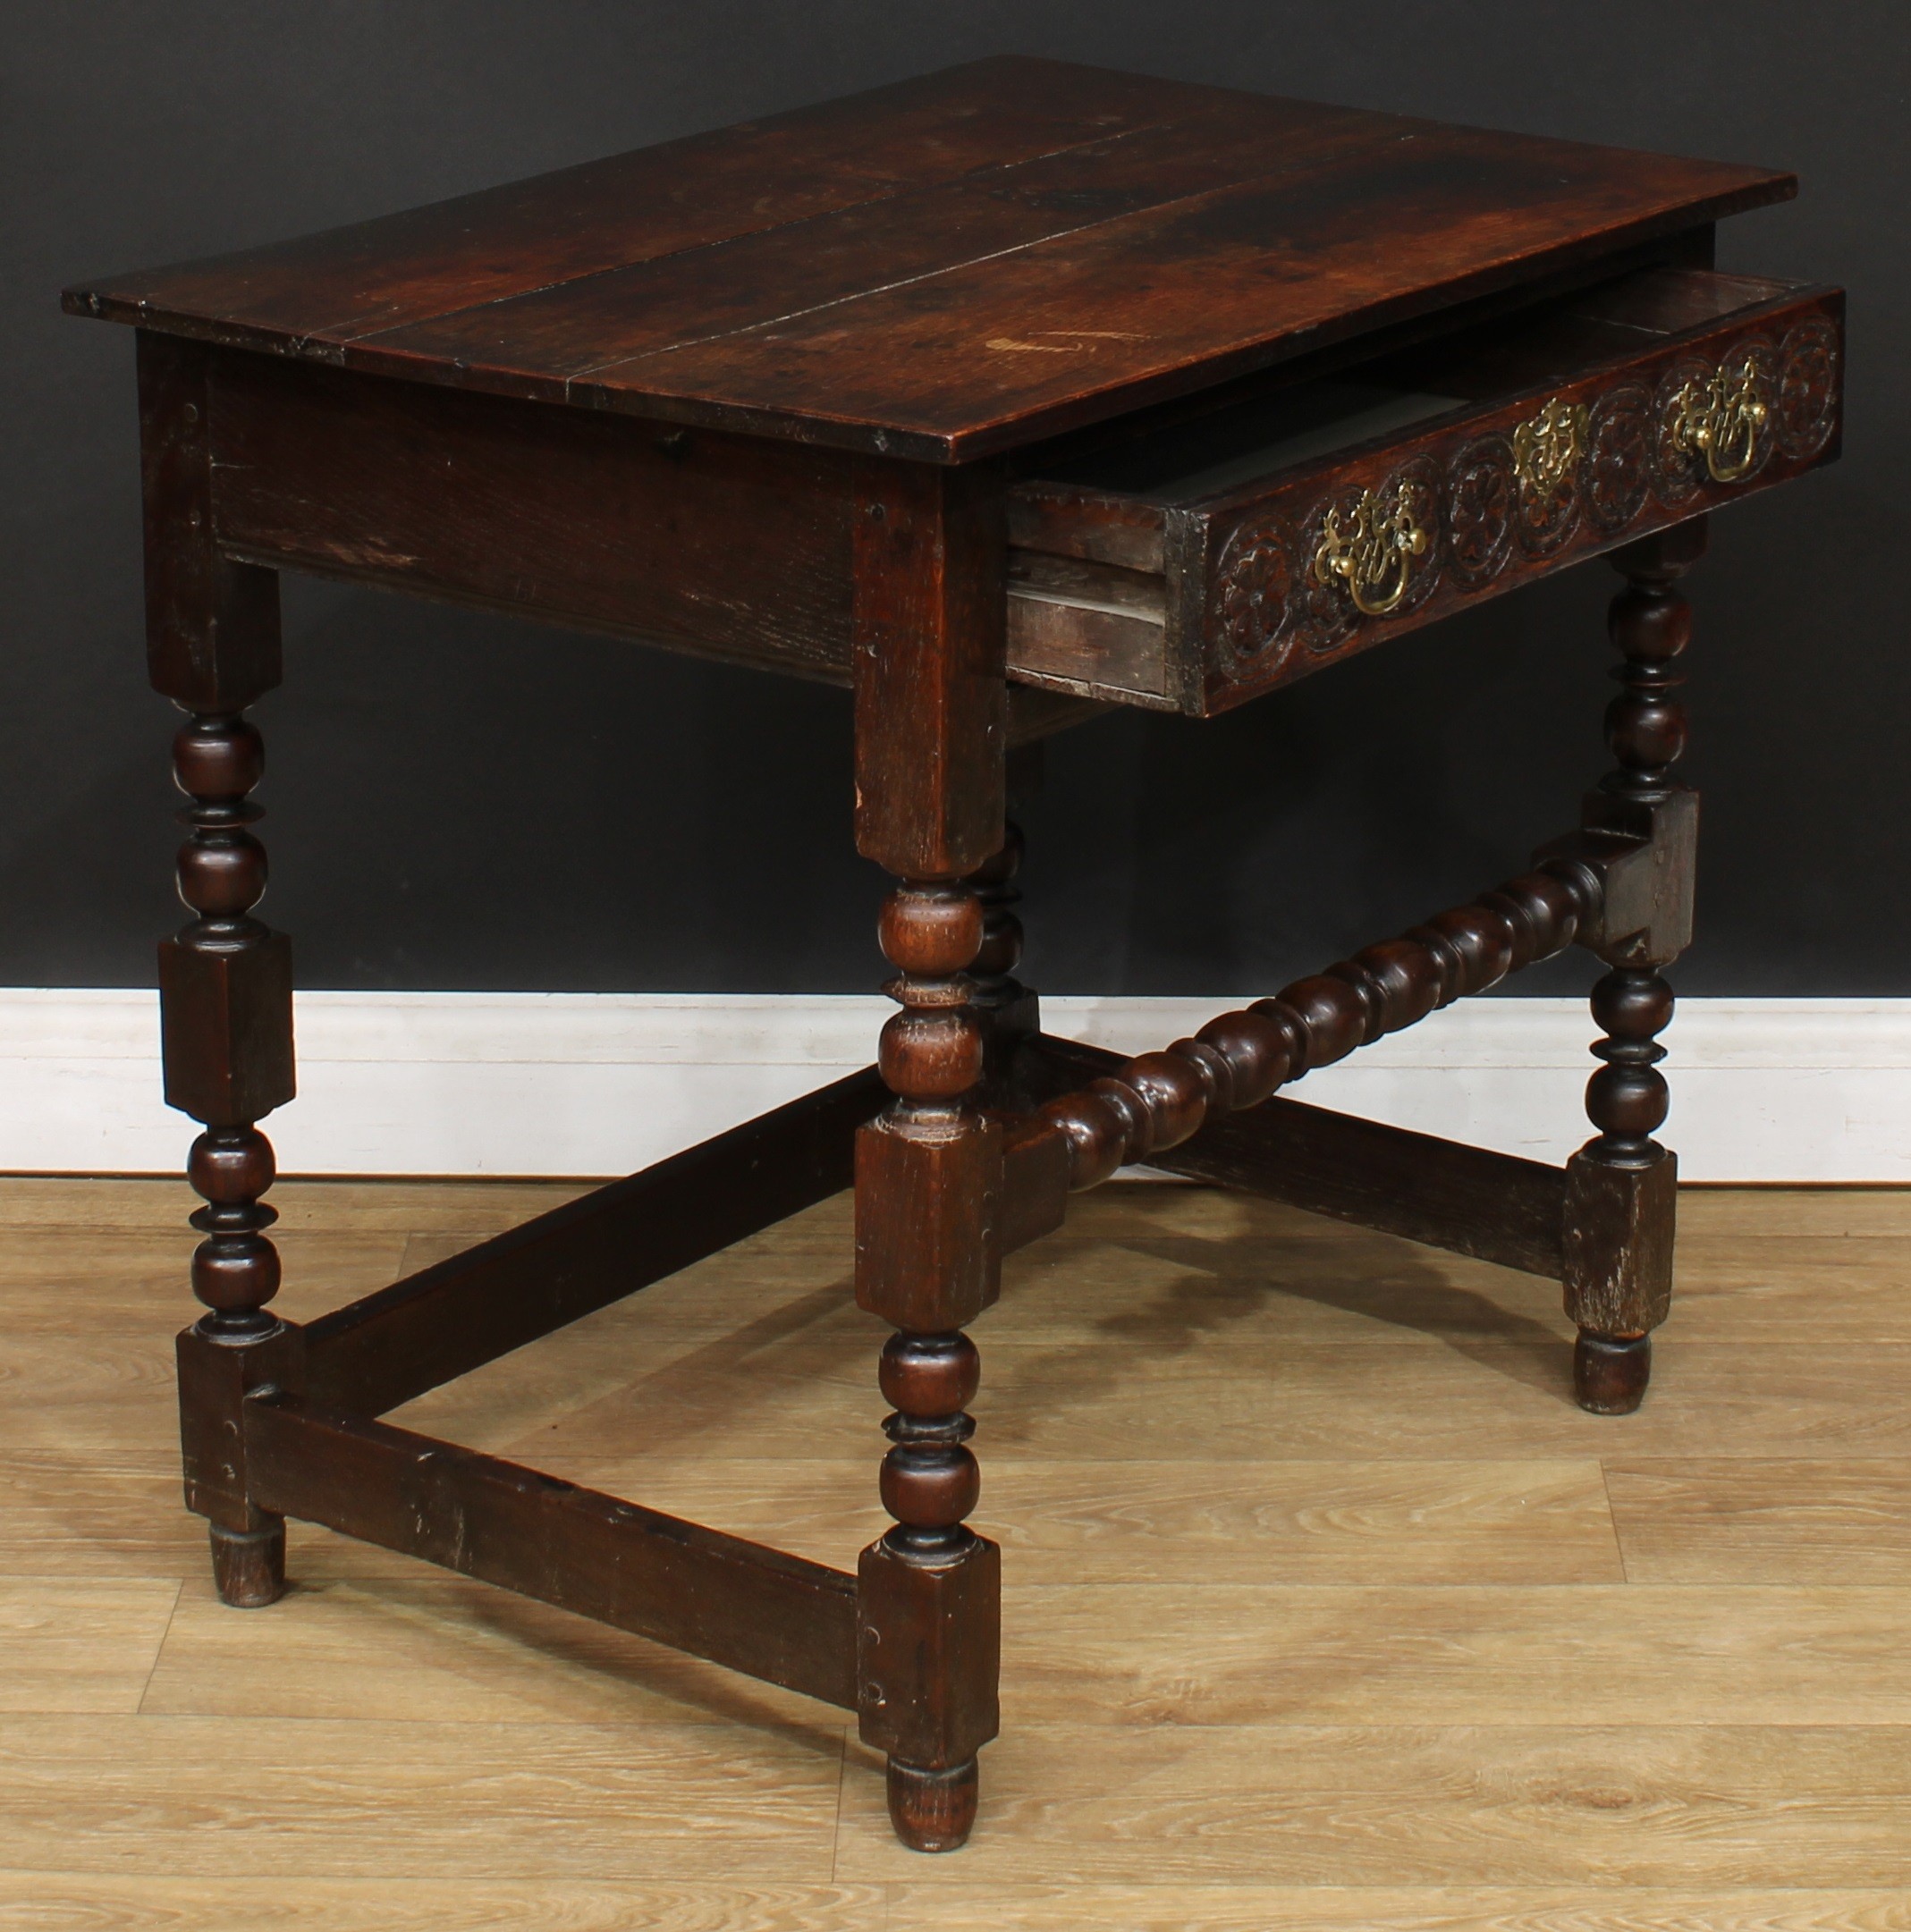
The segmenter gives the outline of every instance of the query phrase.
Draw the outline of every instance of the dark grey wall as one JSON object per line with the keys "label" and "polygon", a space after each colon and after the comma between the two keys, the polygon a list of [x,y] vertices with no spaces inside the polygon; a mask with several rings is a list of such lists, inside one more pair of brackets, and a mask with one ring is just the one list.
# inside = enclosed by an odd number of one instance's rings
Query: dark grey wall
{"label": "dark grey wall", "polygon": [[[309,0],[301,6],[168,0],[13,0],[0,40],[0,164],[5,204],[0,801],[1,983],[146,984],[154,936],[172,926],[166,709],[142,685],[131,333],[59,316],[55,291],[78,275],[266,241],[827,97],[993,51],[1017,50],[1523,130],[1788,166],[1804,177],[1800,201],[1727,224],[1721,266],[1847,283],[1852,292],[1848,437],[1840,467],[1716,519],[1714,558],[1696,582],[1690,771],[1708,797],[1702,940],[1678,976],[1692,992],[1911,992],[1907,880],[1911,518],[1905,350],[1907,17],[1902,0],[1379,0],[1327,7],[1295,0],[634,4],[566,0]],[[336,987],[854,990],[878,976],[869,921],[881,882],[850,850],[847,697],[836,692],[289,578],[287,684],[265,703],[273,921],[295,933],[302,984]],[[1209,725],[1129,715],[1091,724],[1052,747],[1047,792],[1027,816],[1032,972],[1050,991],[1261,991],[1516,868],[1533,838],[1563,829],[1602,758],[1607,573],[1593,568],[1515,595]]]}

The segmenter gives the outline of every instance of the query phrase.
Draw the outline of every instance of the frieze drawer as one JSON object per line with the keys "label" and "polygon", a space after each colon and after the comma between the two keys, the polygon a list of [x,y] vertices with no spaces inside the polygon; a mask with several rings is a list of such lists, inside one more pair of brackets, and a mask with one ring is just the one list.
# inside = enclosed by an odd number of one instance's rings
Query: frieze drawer
{"label": "frieze drawer", "polygon": [[1180,418],[1076,452],[1016,487],[1010,502],[1009,662],[1012,677],[1039,688],[1198,714],[1218,713],[1374,643],[1831,460],[1838,453],[1842,396],[1843,291],[1695,270],[1659,269],[1635,274],[1484,329]]}

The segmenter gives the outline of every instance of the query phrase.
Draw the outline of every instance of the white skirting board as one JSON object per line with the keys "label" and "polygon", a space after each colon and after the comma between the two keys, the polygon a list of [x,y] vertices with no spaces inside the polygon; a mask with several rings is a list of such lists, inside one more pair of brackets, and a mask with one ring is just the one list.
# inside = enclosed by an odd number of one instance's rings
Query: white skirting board
{"label": "white skirting board", "polygon": [[[605,1176],[631,1171],[867,1063],[889,1003],[879,997],[313,992],[298,997],[299,1099],[268,1122],[283,1173]],[[1706,1182],[1911,1183],[1911,1000],[1693,1000],[1683,1002],[1665,1039],[1674,1107],[1662,1137],[1679,1152],[1682,1177]],[[1492,998],[1454,1008],[1298,1083],[1296,1096],[1330,1108],[1557,1162],[1587,1136],[1580,1102],[1594,1030],[1577,1000]],[[0,990],[0,1171],[177,1173],[194,1127],[159,1101],[156,998],[146,991]],[[1131,1052],[1163,1046],[1239,999],[1045,998],[1049,1030]]]}

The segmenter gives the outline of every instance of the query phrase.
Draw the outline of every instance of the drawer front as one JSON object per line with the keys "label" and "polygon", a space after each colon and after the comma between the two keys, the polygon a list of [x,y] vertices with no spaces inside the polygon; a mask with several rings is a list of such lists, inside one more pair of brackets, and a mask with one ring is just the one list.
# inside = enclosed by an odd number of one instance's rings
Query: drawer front
{"label": "drawer front", "polygon": [[[1224,710],[1394,635],[1802,472],[1835,456],[1841,426],[1842,293],[1819,290],[1725,317],[1717,327],[1656,339],[1648,353],[1444,414],[1426,427],[1237,487],[1226,497],[1160,511],[1160,603],[1151,610],[1135,570],[1095,561],[1101,518],[1083,518],[1080,494],[1035,485],[1015,525],[1025,534],[1077,519],[1076,569],[1120,583],[1121,596],[1080,595],[1096,626],[1066,624],[1067,574],[1044,555],[1020,556],[1011,572],[1010,651],[1019,675],[1080,689],[1084,642],[1120,633],[1088,679],[1102,695],[1203,714]],[[1031,665],[1029,645],[1065,634],[1073,651]],[[1118,551],[1132,563],[1149,561],[1124,534]],[[1042,605],[1039,623],[1016,612],[1017,601]]]}
{"label": "drawer front", "polygon": [[1515,401],[1204,517],[1188,556],[1185,616],[1200,626],[1205,710],[1221,710],[1407,629],[1801,472],[1835,454],[1840,420],[1841,320],[1836,298],[1827,298]]}

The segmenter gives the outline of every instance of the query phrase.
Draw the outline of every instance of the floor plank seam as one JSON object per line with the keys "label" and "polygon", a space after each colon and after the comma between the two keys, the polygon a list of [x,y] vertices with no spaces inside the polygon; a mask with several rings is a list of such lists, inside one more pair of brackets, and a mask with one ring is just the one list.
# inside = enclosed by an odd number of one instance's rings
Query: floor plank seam
{"label": "floor plank seam", "polygon": [[[1726,1320],[1735,1303],[1703,1292],[1678,1382],[1616,1426],[1577,1415],[1542,1363],[1471,1344],[1481,1320],[1518,1329],[1538,1303],[1519,1277],[1455,1275],[1480,1302],[1459,1349],[1379,1361],[1340,1328],[1414,1320],[1405,1285],[1331,1299],[1276,1290],[1241,1320],[1154,1252],[1199,1222],[1249,1259],[1278,1248],[1280,1228],[1216,1196],[1164,1207],[1159,1228],[1058,1258],[1059,1280],[1002,1309],[1004,1378],[985,1427],[1024,1438],[994,1444],[1013,1641],[1002,1741],[984,1755],[985,1816],[970,1856],[889,1864],[881,1768],[833,1706],[747,1710],[732,1680],[617,1635],[579,1643],[571,1623],[472,1578],[292,1525],[293,1593],[275,1615],[221,1610],[206,1579],[202,1525],[179,1509],[170,1385],[151,1312],[160,1263],[130,1251],[107,1264],[111,1334],[67,1405],[12,1411],[47,1447],[8,1460],[11,1577],[39,1650],[21,1653],[0,1843],[0,1919],[248,1925],[249,1900],[219,1862],[222,1819],[283,1832],[310,1923],[461,1929],[560,1915],[588,1925],[1098,1928],[1544,1932],[1620,1922],[1661,1932],[1885,1932],[1911,1897],[1911,1655],[1898,1613],[1911,1571],[1911,1459],[1897,1400],[1907,1348],[1866,1335],[1911,1275],[1911,1191],[1891,1206],[1905,1229],[1787,1276],[1790,1251],[1730,1236],[1776,1317],[1831,1306],[1842,1352],[1779,1378]],[[812,1337],[749,1429],[694,1433],[726,1394],[716,1295],[706,1319],[658,1330],[672,1348],[719,1346],[664,1414],[630,1325],[543,1343],[458,1413],[472,1441],[509,1434],[585,1487],[647,1496],[640,1470],[656,1469],[657,1506],[842,1566],[861,1531],[864,1356],[838,1326]],[[813,1293],[833,1208],[788,1243],[735,1323]],[[193,1804],[166,1852],[134,1857],[122,1805]],[[480,1848],[486,1876],[468,1877],[461,1793],[522,1818]],[[375,1876],[351,1837],[368,1804],[381,1809],[409,1871]],[[1167,1423],[1082,1443],[1070,1432],[1112,1400],[1142,1413],[1156,1392]],[[1269,1402],[1256,1365],[1298,1334],[1291,1412]],[[45,1250],[19,1240],[7,1282],[38,1321]],[[1036,1778],[1065,1763],[1082,1774],[1078,1804],[1030,1802]],[[607,1342],[629,1368],[607,1395],[561,1396],[597,1379]],[[1323,1255],[1295,1262],[1296,1279],[1339,1281],[1350,1264]],[[1150,1337],[1171,1334],[1186,1363],[1157,1383]],[[757,1280],[757,1261],[740,1252],[705,1278]],[[427,1259],[452,1236],[410,1231]],[[1576,1666],[1618,1666],[1570,1692]],[[25,1352],[67,1338],[30,1327]]]}
{"label": "floor plank seam", "polygon": [[850,1727],[845,1725],[841,1730],[835,1803],[832,1833],[829,1879],[833,1885],[837,1880],[837,1868],[840,1859],[845,1800],[850,1761]]}
{"label": "floor plank seam", "polygon": [[[145,1714],[146,1700],[163,1659],[166,1645],[185,1589],[185,1579],[178,1579],[168,1611],[165,1624],[161,1632],[132,1714],[136,1717]],[[150,1581],[164,1582],[169,1579],[155,1578]]]}
{"label": "floor plank seam", "polygon": [[1628,1560],[1625,1538],[1620,1526],[1619,1514],[1612,1496],[1608,1459],[1602,1455],[1599,1460],[1601,1488],[1605,1499],[1606,1512],[1623,1583],[1634,1582],[1631,1566]]}

